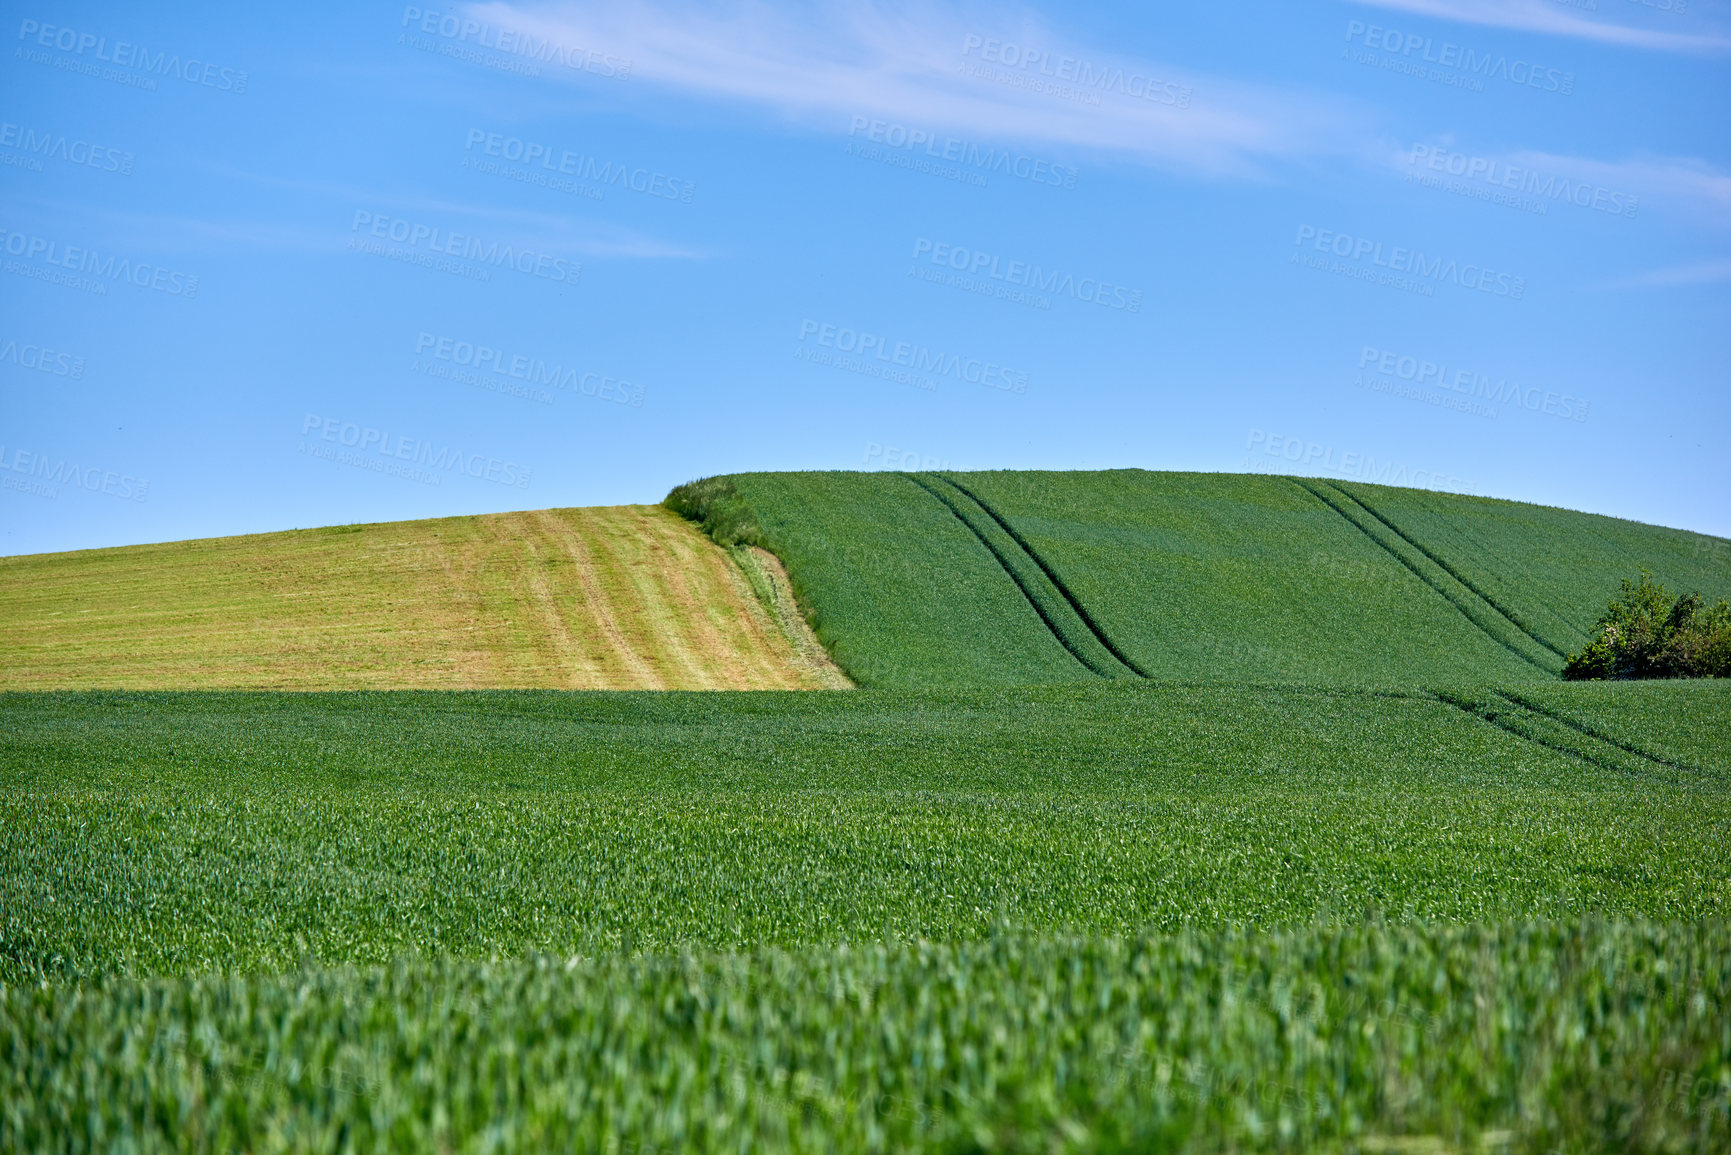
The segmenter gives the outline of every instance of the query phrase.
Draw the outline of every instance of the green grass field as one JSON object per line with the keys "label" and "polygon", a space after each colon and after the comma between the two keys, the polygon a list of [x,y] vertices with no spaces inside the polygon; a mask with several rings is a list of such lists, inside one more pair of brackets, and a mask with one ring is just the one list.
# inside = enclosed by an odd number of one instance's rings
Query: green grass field
{"label": "green grass field", "polygon": [[1095,678],[1066,651],[993,556],[940,500],[899,474],[817,474],[747,474],[733,478],[767,532],[770,549],[784,560],[813,626],[839,665],[863,685],[918,686],[1058,683]]}
{"label": "green grass field", "polygon": [[1455,573],[1555,648],[1573,653],[1587,640],[1619,581],[1644,566],[1676,592],[1698,591],[1709,601],[1731,597],[1731,547],[1719,539],[1600,516],[1515,502],[1419,490],[1341,483],[1337,487],[1355,496],[1418,547],[1445,560]]}
{"label": "green grass field", "polygon": [[1418,491],[1277,477],[1120,471],[1082,472],[741,474],[731,478],[784,558],[821,636],[860,683],[887,687],[1076,680],[1129,676],[1363,684],[1423,681],[1550,682],[1580,644],[1622,578],[1645,565],[1671,586],[1731,597],[1731,554],[1718,539],[1563,510]]}
{"label": "green grass field", "polygon": [[[1731,584],[1714,539],[1530,506],[1300,479],[1116,472],[1085,474],[748,474],[732,481],[787,571],[717,572],[724,550],[699,550],[713,589],[774,584],[767,611],[746,593],[737,614],[792,614],[787,582],[832,655],[865,688],[845,693],[568,692],[550,689],[0,693],[0,1151],[989,1151],[993,1150],[1696,1151],[1731,1148],[1731,682],[1563,683],[1560,657],[1636,565],[1713,598]],[[219,585],[221,561],[192,552],[172,563]],[[392,625],[389,583],[362,615]],[[655,589],[683,588],[661,557]],[[170,622],[150,646],[187,646]],[[52,560],[10,560],[47,581]],[[684,637],[674,612],[654,636]]]}
{"label": "green grass field", "polygon": [[590,959],[543,956],[474,963],[410,956],[384,967],[5,989],[0,995],[1,1142],[10,1150],[84,1148],[135,1150],[1021,1151],[1067,1150],[1716,1151],[1729,1141],[1725,1030],[1731,991],[1731,932],[1724,921],[1675,926],[1591,921],[1489,930],[1360,924],[1269,934],[1228,931],[1086,939],[1001,936],[948,945],[916,943]]}
{"label": "green grass field", "polygon": [[[1731,914],[1731,777],[1719,767],[1662,763],[1561,727],[1495,723],[1441,698],[1211,686],[1106,686],[851,695],[65,695],[5,698],[4,795],[0,799],[0,975],[17,983],[48,976],[136,975],[383,962],[401,950],[475,958],[537,950],[559,953],[976,937],[996,929],[1122,934],[1195,925],[1286,926],[1361,915],[1468,922],[1611,915],[1675,921]],[[1626,716],[1727,711],[1727,687],[1706,684],[1684,699],[1627,685]]]}
{"label": "green grass field", "polygon": [[1723,744],[1618,745],[1617,733],[1730,713],[1723,684],[1556,685],[1543,704],[1605,730],[1595,739],[1488,691],[1393,692],[1103,682],[1092,686],[851,694],[69,694],[1,696],[0,1048],[11,1074],[0,1146],[32,1146],[46,1134],[172,1147],[487,1146],[508,1119],[510,1146],[619,1129],[658,1147],[1094,1146],[1177,1140],[1260,1149],[1310,1140],[1518,1133],[1523,1144],[1620,1136],[1663,1150],[1723,1137],[1731,1067],[1725,928],[1731,896],[1731,777]]}

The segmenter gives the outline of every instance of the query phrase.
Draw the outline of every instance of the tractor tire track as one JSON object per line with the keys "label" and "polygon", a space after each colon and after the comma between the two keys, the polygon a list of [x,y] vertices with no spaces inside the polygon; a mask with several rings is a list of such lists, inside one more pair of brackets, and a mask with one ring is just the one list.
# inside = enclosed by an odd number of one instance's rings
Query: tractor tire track
{"label": "tractor tire track", "polygon": [[[1115,680],[1130,676],[1132,669],[1118,669],[1103,655],[1091,654],[1070,635],[1077,632],[1072,624],[1067,630],[1065,623],[1060,624],[1058,607],[1049,603],[1058,601],[1036,590],[1029,579],[996,542],[967,516],[961,503],[965,491],[953,495],[944,487],[916,474],[906,473],[905,477],[944,505],[991,554],[1014,583],[1056,641],[1086,669],[1102,679]],[[1028,560],[1038,566],[1037,558]]]}
{"label": "tractor tire track", "polygon": [[979,496],[951,476],[940,474],[942,480],[959,491],[990,516],[1039,568],[1104,648],[1117,660],[1140,677],[1147,679],[1151,676],[1123,651],[1115,643],[1053,569],[1009,521]]}
{"label": "tractor tire track", "polygon": [[1342,491],[1334,491],[1321,485],[1311,485],[1305,479],[1290,478],[1295,485],[1326,505],[1423,582],[1453,607],[1471,624],[1488,638],[1522,660],[1551,677],[1557,676],[1558,671],[1551,668],[1502,637],[1475,613],[1470,603],[1460,598],[1407,557],[1382,540],[1340,503],[1351,498]]}
{"label": "tractor tire track", "polygon": [[1502,605],[1456,569],[1451,563],[1419,542],[1361,497],[1344,489],[1335,483],[1327,482],[1330,487],[1348,497],[1388,529],[1430,560],[1497,612],[1513,626],[1558,657],[1567,660],[1567,653],[1539,634],[1516,613]]}

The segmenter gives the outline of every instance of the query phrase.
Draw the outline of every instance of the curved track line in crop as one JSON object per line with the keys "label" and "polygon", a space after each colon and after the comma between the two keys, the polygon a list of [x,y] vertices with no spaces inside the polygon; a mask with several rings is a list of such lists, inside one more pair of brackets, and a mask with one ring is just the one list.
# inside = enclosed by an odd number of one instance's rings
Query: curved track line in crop
{"label": "curved track line in crop", "polygon": [[954,478],[940,473],[940,478],[970,499],[999,525],[1041,570],[1105,649],[1122,664],[1142,678],[1152,677],[1118,647],[1053,569],[1007,519],[976,494]]}
{"label": "curved track line in crop", "polygon": [[1535,699],[1516,691],[1499,689],[1494,691],[1498,696],[1591,738],[1662,766],[1702,774],[1710,774],[1714,772],[1686,762],[1656,755],[1587,724],[1575,720]]}
{"label": "curved track line in crop", "polygon": [[1444,558],[1422,544],[1357,494],[1348,492],[1332,482],[1325,482],[1333,489],[1345,495],[1391,531],[1442,569],[1531,639],[1560,658],[1567,659],[1567,653],[1536,632],[1519,615],[1505,607],[1478,587]]}
{"label": "curved track line in crop", "polygon": [[[1589,749],[1572,748],[1530,732],[1510,719],[1523,720],[1528,716],[1536,716],[1547,721],[1561,721],[1548,712],[1535,710],[1499,691],[1491,692],[1503,702],[1474,703],[1444,691],[1437,691],[1436,699],[1453,706],[1505,732],[1567,757],[1571,757],[1617,774],[1629,775],[1637,772]],[[1659,759],[1648,753],[1621,743],[1608,742],[1578,726],[1572,728],[1592,739],[1628,752],[1659,768],[1668,769],[1694,769]]]}
{"label": "curved track line in crop", "polygon": [[1319,485],[1312,485],[1303,479],[1289,478],[1295,486],[1308,493],[1327,506],[1417,577],[1458,611],[1470,623],[1488,638],[1525,662],[1553,677],[1558,673],[1493,632],[1452,593],[1411,561],[1375,535],[1341,503],[1342,499],[1351,500],[1346,493]]}
{"label": "curved track line in crop", "polygon": [[1027,581],[996,544],[964,515],[955,498],[917,474],[902,474],[943,504],[975,537],[991,554],[1014,583],[1056,641],[1081,664],[1092,673],[1102,678],[1111,679],[1119,676],[1108,667],[1103,669],[1100,664],[1073,644],[1053,618],[1043,599],[1030,589]]}

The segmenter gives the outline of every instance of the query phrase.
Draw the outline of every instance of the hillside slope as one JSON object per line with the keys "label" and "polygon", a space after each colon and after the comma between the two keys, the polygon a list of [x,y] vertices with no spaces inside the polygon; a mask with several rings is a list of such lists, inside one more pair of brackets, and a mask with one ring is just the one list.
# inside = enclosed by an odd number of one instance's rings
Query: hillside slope
{"label": "hillside slope", "polygon": [[992,554],[944,504],[902,474],[824,473],[740,475],[732,479],[760,518],[773,552],[782,559],[811,617],[811,623],[838,663],[860,682],[888,686],[1019,684],[1092,680],[1095,676],[1067,652]]}
{"label": "hillside slope", "polygon": [[730,479],[756,515],[833,655],[864,684],[901,687],[1153,677],[1372,684],[1460,682],[1536,683],[1554,680],[1622,578],[1646,564],[1664,581],[1714,597],[1731,595],[1731,564],[1717,539],[1568,511],[1364,485],[1348,487],[1313,479],[1117,470],[1066,472],[740,474]]}
{"label": "hillside slope", "polygon": [[7,653],[0,689],[101,688],[166,689],[271,688],[283,689],[508,688],[629,689],[794,689],[819,687],[822,673],[790,644],[725,553],[683,520],[656,506],[551,510],[353,526],[0,559],[0,645]]}
{"label": "hillside slope", "polygon": [[1634,577],[1636,566],[1645,566],[1676,593],[1697,590],[1710,598],[1731,597],[1731,543],[1689,532],[1640,524],[1609,517],[1491,498],[1336,482],[1391,530],[1404,536],[1416,547],[1443,558],[1459,578],[1477,589],[1547,645],[1571,653],[1585,643],[1621,579]]}

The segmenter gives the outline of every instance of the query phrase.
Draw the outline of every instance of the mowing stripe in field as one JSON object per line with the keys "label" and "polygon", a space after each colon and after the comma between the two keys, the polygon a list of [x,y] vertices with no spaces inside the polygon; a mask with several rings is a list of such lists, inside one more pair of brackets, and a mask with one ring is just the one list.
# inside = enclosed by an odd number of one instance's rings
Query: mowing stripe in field
{"label": "mowing stripe in field", "polygon": [[1009,520],[973,491],[951,476],[940,473],[940,479],[957,489],[994,520],[1015,543],[1039,568],[1104,648],[1120,663],[1142,678],[1150,677],[1149,673],[1128,656],[1111,638],[1051,566],[1014,527]]}
{"label": "mowing stripe in field", "polygon": [[1088,634],[1086,618],[1066,611],[1065,601],[1057,595],[1064,591],[1029,551],[1017,549],[1017,543],[992,533],[994,526],[981,515],[991,513],[953,482],[946,487],[938,474],[932,480],[910,473],[905,476],[942,503],[997,560],[1059,644],[1090,672],[1107,679],[1126,677],[1132,672],[1117,665],[1108,646],[1103,653]]}
{"label": "mowing stripe in field", "polygon": [[1537,632],[1515,612],[1506,607],[1476,585],[1464,574],[1441,555],[1425,546],[1370,503],[1363,495],[1352,493],[1338,485],[1326,483],[1337,492],[1347,497],[1395,534],[1434,563],[1493,609],[1511,624],[1561,659],[1567,659],[1567,653]]}
{"label": "mowing stripe in field", "polygon": [[765,610],[728,554],[680,517],[657,506],[623,506],[508,513],[362,525],[0,559],[0,648],[7,653],[0,689],[463,689],[496,688],[623,689],[816,689],[824,682]]}
{"label": "mowing stripe in field", "polygon": [[[1532,666],[1552,676],[1560,672],[1560,664],[1551,665],[1534,657],[1486,619],[1486,607],[1499,619],[1507,620],[1493,604],[1481,598],[1476,602],[1451,590],[1446,583],[1398,549],[1345,503],[1351,500],[1346,493],[1306,479],[1292,478],[1294,484],[1330,508],[1400,563],[1452,606],[1475,627],[1491,640]],[[1477,593],[1462,583],[1469,596]],[[1517,631],[1516,637],[1525,637]]]}

